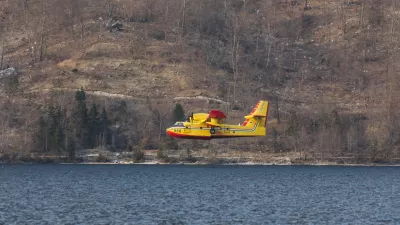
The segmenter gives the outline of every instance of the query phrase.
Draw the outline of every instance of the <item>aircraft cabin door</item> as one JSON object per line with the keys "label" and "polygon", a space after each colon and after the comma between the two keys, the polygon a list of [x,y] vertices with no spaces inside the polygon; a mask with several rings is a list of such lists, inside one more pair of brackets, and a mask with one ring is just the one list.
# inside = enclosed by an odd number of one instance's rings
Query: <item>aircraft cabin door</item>
{"label": "aircraft cabin door", "polygon": [[224,126],[220,127],[223,129],[224,134],[229,134],[230,133],[229,126]]}

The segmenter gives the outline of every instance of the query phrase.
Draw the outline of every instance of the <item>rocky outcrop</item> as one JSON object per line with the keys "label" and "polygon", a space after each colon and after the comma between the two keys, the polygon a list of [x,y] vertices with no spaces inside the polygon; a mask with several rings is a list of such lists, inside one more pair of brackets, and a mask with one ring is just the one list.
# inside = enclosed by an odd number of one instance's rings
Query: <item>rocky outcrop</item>
{"label": "rocky outcrop", "polygon": [[110,32],[117,31],[123,31],[123,24],[119,21],[115,21],[111,19],[109,19],[106,24],[107,25],[105,25]]}
{"label": "rocky outcrop", "polygon": [[3,78],[7,77],[16,76],[17,74],[17,72],[15,68],[13,67],[8,68],[3,70],[0,70],[0,79]]}

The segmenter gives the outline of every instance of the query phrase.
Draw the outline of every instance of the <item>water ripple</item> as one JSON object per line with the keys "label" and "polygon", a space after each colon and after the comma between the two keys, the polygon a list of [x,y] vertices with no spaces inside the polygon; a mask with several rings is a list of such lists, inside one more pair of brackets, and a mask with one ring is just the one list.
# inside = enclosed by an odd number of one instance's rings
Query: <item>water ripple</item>
{"label": "water ripple", "polygon": [[400,167],[318,167],[296,166],[283,167],[275,166],[212,166],[116,165],[5,165],[0,168],[0,224],[222,224],[400,224]]}

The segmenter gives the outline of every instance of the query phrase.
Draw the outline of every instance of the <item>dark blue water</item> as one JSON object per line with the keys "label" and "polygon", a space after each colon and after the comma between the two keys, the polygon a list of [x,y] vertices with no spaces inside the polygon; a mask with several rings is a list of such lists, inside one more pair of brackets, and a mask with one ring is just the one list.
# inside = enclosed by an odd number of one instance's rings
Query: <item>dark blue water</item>
{"label": "dark blue water", "polygon": [[0,224],[400,224],[400,167],[324,167],[276,166],[198,166],[144,165],[0,165]]}

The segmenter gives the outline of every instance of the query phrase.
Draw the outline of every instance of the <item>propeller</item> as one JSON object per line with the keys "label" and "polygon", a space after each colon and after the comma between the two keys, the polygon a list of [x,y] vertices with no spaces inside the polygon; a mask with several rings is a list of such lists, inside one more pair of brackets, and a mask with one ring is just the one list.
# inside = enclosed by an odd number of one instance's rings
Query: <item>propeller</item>
{"label": "propeller", "polygon": [[194,113],[192,112],[190,116],[188,117],[188,121],[191,122],[192,122]]}

